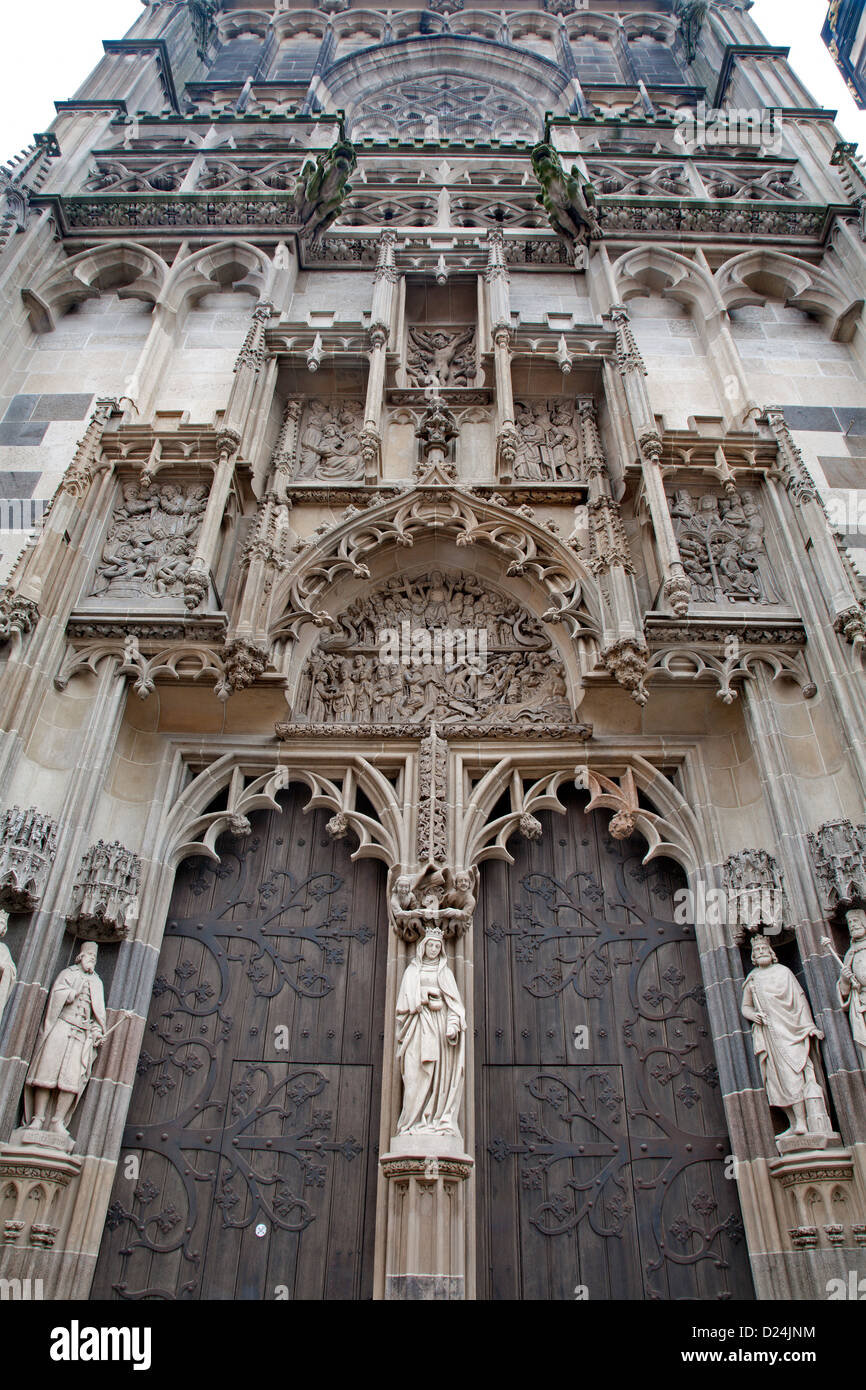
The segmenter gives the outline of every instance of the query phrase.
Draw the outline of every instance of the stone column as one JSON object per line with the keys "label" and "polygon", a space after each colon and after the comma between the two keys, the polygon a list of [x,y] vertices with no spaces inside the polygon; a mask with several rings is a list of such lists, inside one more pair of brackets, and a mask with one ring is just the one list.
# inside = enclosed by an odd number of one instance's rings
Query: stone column
{"label": "stone column", "polygon": [[512,482],[514,465],[517,454],[518,438],[514,417],[513,385],[511,375],[511,341],[512,333],[509,286],[509,279],[504,257],[504,239],[501,231],[495,230],[488,233],[488,263],[484,276],[487,289],[487,308],[488,326],[493,345],[498,423],[496,446],[496,475],[499,482],[506,484]]}
{"label": "stone column", "polygon": [[[461,1300],[471,1296],[471,1182],[475,1162],[466,1150],[465,1137],[471,1128],[464,1091],[468,1049],[472,1047],[471,1002],[467,1018],[468,975],[462,940],[472,924],[477,877],[457,871],[446,863],[448,840],[448,747],[433,728],[420,746],[417,762],[416,863],[392,869],[389,882],[390,932],[380,1176],[380,1218],[384,1223],[377,1296],[396,1301]],[[425,1012],[432,1023],[440,1019],[435,1059],[428,1061],[420,1042]]]}
{"label": "stone column", "polygon": [[613,305],[610,314],[617,336],[616,364],[622,381],[632,426],[638,447],[646,497],[655,536],[660,566],[664,577],[663,594],[677,616],[682,617],[687,614],[691,599],[691,585],[682,562],[664,487],[661,465],[662,441],[656,426],[645,383],[647,371],[634,336],[627,311],[623,305]]}

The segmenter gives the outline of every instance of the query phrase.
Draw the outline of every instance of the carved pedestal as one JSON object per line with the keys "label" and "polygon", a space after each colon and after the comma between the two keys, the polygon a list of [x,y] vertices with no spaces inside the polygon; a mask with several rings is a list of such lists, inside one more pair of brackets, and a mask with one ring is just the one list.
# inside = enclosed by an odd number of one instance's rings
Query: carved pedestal
{"label": "carved pedestal", "polygon": [[866,1227],[850,1150],[838,1148],[830,1152],[822,1150],[803,1151],[772,1161],[769,1166],[772,1178],[783,1190],[784,1226],[794,1249],[834,1249],[866,1246]]}
{"label": "carved pedestal", "polygon": [[[467,1154],[443,1156],[418,1151],[428,1147],[427,1143],[413,1143],[414,1153],[388,1152],[380,1162],[387,1183],[388,1233],[385,1298],[400,1301],[435,1300],[451,1301],[465,1298],[465,1262],[466,1182],[475,1163]],[[432,1141],[431,1150],[438,1146]]]}
{"label": "carved pedestal", "polygon": [[33,1250],[50,1249],[54,1245],[60,1225],[59,1214],[64,1189],[81,1170],[83,1159],[65,1153],[12,1142],[0,1146],[0,1238],[4,1246],[29,1247]]}

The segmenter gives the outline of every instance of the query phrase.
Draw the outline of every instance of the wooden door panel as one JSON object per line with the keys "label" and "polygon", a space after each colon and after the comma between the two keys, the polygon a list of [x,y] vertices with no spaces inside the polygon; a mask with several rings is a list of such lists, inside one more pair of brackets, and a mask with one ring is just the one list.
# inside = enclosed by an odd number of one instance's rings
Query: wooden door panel
{"label": "wooden door panel", "polygon": [[220,865],[193,860],[180,867],[173,894],[92,1297],[247,1299],[369,1298],[372,1293],[377,1124],[382,1052],[386,936],[383,873],[371,860],[352,864],[348,845],[325,835],[326,811],[302,816],[302,793],[283,793],[281,813],[255,814],[250,836],[220,839]]}
{"label": "wooden door panel", "polygon": [[481,1297],[563,1300],[584,1284],[590,1299],[749,1298],[753,1293],[735,1183],[725,1176],[725,1160],[730,1152],[693,927],[675,925],[673,895],[686,881],[674,863],[642,865],[645,848],[641,840],[613,841],[600,817],[585,814],[583,797],[566,796],[567,816],[544,813],[544,836],[538,842],[511,841],[515,865],[485,865],[476,926],[477,953],[479,1230]]}

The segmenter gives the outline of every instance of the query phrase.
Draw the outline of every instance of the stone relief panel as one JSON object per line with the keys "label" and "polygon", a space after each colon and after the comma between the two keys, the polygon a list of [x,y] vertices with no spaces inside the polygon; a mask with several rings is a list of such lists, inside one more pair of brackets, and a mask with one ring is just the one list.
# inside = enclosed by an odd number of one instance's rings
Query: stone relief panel
{"label": "stone relief panel", "polygon": [[123,485],[121,500],[115,509],[107,537],[88,597],[120,602],[128,599],[167,600],[183,599],[184,587],[207,502],[208,488],[203,484],[186,486],[174,483],[158,485],[129,482]]}
{"label": "stone relief panel", "polygon": [[326,401],[318,398],[307,401],[302,418],[294,474],[296,480],[316,479],[320,480],[351,481],[363,478],[364,470],[361,440],[364,422],[364,404],[359,400],[340,400]]}
{"label": "stone relief panel", "polygon": [[418,725],[432,719],[447,728],[454,723],[517,723],[528,728],[565,724],[571,717],[565,670],[542,626],[517,603],[488,590],[476,577],[435,572],[415,579],[394,578],[375,594],[355,601],[339,619],[339,634],[324,638],[309,659],[303,675],[295,718],[316,725]]}
{"label": "stone relief panel", "polygon": [[695,498],[684,488],[674,494],[670,507],[683,564],[692,586],[692,601],[708,604],[777,604],[784,601],[772,577],[769,559],[764,546],[764,521],[754,492],[750,490],[732,490],[723,495],[707,493]]}
{"label": "stone relief panel", "polygon": [[475,385],[478,371],[476,333],[474,326],[456,331],[447,328],[421,329],[410,329],[408,335],[406,369],[409,386],[420,387],[435,385],[442,387],[469,387]]}
{"label": "stone relief panel", "polygon": [[574,402],[566,399],[515,401],[515,422],[519,438],[518,450],[513,475],[515,480],[552,482],[569,481],[585,481],[579,423]]}

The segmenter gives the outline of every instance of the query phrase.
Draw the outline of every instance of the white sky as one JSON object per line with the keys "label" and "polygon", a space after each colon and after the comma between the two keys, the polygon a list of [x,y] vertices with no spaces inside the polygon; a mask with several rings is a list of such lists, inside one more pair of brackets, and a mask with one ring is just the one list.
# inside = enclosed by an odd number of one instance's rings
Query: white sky
{"label": "white sky", "polygon": [[[69,98],[102,56],[102,38],[121,38],[141,11],[140,0],[17,0],[5,0],[0,55],[0,161],[7,159],[31,141],[34,132],[47,129],[54,115],[53,100]],[[861,154],[866,153],[866,113],[859,112],[819,35],[827,9],[827,0],[756,0],[751,14],[773,44],[791,46],[791,62],[820,105],[839,110],[839,124],[845,138],[861,142]]]}

